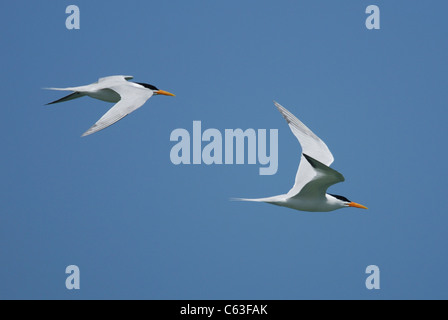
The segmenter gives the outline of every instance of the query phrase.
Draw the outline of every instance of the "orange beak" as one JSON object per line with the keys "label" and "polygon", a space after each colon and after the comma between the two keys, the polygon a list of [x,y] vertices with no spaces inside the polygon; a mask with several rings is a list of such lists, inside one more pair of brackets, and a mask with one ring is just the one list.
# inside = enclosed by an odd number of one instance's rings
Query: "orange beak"
{"label": "orange beak", "polygon": [[175,96],[175,95],[169,92],[163,90],[159,90],[155,93],[162,95],[171,96]]}
{"label": "orange beak", "polygon": [[350,207],[354,207],[364,209],[368,209],[368,208],[360,204],[353,202],[352,202],[347,205]]}

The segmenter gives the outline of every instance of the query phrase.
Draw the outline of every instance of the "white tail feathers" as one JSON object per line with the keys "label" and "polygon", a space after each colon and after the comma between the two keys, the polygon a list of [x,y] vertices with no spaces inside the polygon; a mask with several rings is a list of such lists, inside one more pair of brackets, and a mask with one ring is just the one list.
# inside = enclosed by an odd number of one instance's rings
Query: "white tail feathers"
{"label": "white tail feathers", "polygon": [[259,202],[259,200],[258,199],[254,199],[238,198],[230,198],[230,201],[248,201],[255,202]]}
{"label": "white tail feathers", "polygon": [[74,88],[43,88],[41,89],[49,90],[64,91],[77,91],[72,89]]}
{"label": "white tail feathers", "polygon": [[256,199],[240,198],[231,198],[230,201],[237,201],[254,202],[262,202],[269,203],[278,202],[280,199],[277,197],[270,197],[268,198],[260,198]]}

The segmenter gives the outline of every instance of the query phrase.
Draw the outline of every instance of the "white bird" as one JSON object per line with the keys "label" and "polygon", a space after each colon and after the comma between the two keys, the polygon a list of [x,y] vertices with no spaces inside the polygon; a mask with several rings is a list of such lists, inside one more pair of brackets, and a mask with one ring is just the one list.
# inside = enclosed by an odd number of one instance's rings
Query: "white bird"
{"label": "white bird", "polygon": [[235,200],[246,201],[263,202],[303,211],[320,212],[326,212],[347,207],[353,207],[367,209],[365,206],[352,202],[345,197],[326,193],[327,189],[331,186],[345,180],[342,174],[329,167],[334,159],[332,154],[325,143],[291,113],[281,105],[274,101],[275,105],[286,120],[291,130],[298,140],[302,148],[302,155],[294,186],[287,194],[265,198],[253,199],[237,199]]}
{"label": "white bird", "polygon": [[174,96],[174,94],[159,89],[152,85],[144,83],[138,83],[127,81],[134,78],[133,76],[124,76],[120,75],[101,78],[96,82],[88,85],[75,87],[61,88],[45,88],[50,90],[69,91],[75,91],[67,96],[47,104],[48,105],[71,100],[85,96],[87,96],[104,101],[117,103],[106,113],[87,131],[82,135],[83,137],[94,133],[106,128],[115,123],[142,106],[148,99],[154,95],[161,95]]}

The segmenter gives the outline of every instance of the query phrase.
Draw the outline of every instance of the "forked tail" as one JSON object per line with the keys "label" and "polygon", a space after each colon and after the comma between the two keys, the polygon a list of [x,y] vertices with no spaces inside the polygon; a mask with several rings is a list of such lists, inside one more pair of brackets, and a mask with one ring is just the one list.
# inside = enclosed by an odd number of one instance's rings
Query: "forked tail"
{"label": "forked tail", "polygon": [[238,201],[253,202],[266,202],[262,200],[264,199],[255,199],[239,198],[231,198],[230,201]]}
{"label": "forked tail", "polygon": [[259,202],[264,203],[277,204],[281,202],[282,200],[281,196],[273,196],[275,197],[261,198],[252,199],[244,198],[231,198],[230,201],[237,201],[254,202]]}

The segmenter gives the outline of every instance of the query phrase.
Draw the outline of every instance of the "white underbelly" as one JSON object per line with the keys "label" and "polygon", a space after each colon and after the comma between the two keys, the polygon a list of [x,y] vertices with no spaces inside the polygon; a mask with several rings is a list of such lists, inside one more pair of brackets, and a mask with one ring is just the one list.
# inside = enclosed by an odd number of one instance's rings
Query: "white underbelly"
{"label": "white underbelly", "polygon": [[302,211],[317,212],[327,212],[335,210],[341,208],[333,206],[324,200],[325,199],[320,200],[316,199],[316,201],[312,200],[306,200],[294,198],[290,198],[283,202],[275,203],[275,204]]}

